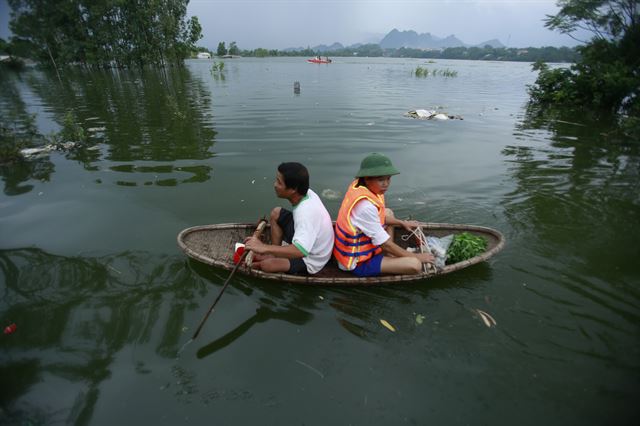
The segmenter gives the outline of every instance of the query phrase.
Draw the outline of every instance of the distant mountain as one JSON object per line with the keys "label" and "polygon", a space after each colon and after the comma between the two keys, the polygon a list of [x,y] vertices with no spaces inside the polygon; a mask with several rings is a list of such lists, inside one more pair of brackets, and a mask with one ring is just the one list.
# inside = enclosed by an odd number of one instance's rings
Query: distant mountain
{"label": "distant mountain", "polygon": [[[405,31],[400,31],[394,28],[380,40],[379,44],[381,48],[399,48],[404,47],[418,49],[443,49],[457,47],[471,47],[472,45],[464,43],[453,34],[443,38],[427,33],[419,34],[413,30]],[[336,42],[329,46],[322,44],[310,48],[316,52],[328,52],[340,50],[346,48],[340,43]],[[494,48],[501,48],[506,47],[497,39],[492,39],[473,46],[483,48],[486,44]],[[299,51],[306,49],[302,47],[296,48],[287,48],[282,50],[286,52]],[[356,48],[363,45],[363,43],[357,43],[347,47],[350,48]]]}
{"label": "distant mountain", "polygon": [[340,43],[336,42],[329,46],[323,44],[312,47],[314,51],[322,52],[333,51],[344,49],[344,46]]}
{"label": "distant mountain", "polygon": [[400,31],[396,29],[392,29],[379,43],[382,48],[399,48],[404,47],[422,49],[435,49],[453,47],[463,47],[467,45],[453,35],[451,35],[445,38],[440,38],[429,33],[425,33],[419,34],[413,30],[405,31]]}
{"label": "distant mountain", "polygon": [[[323,44],[311,47],[309,48],[316,52],[324,52],[340,50],[344,49],[344,47],[340,42],[336,42],[328,46]],[[290,47],[281,50],[285,52],[290,52],[301,51],[307,49],[304,47]]]}
{"label": "distant mountain", "polygon": [[498,39],[492,39],[476,45],[474,46],[477,47],[483,48],[487,45],[491,46],[493,48],[502,48],[507,47],[501,43]]}
{"label": "distant mountain", "polygon": [[282,49],[283,52],[293,52],[305,50],[305,48],[303,47],[290,47],[288,48]]}

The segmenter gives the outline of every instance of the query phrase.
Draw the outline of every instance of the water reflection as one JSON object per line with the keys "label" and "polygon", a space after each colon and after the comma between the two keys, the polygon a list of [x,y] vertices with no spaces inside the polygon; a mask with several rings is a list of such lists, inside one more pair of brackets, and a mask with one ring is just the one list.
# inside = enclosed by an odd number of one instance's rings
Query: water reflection
{"label": "water reflection", "polygon": [[[3,296],[0,308],[2,324],[13,322],[17,323],[17,332],[3,338],[2,365],[4,416],[34,421],[39,418],[31,403],[41,403],[41,395],[65,387],[65,396],[58,399],[55,413],[49,413],[61,422],[74,423],[89,419],[99,396],[101,383],[111,377],[115,359],[124,346],[152,343],[152,334],[158,342],[154,350],[159,357],[172,358],[182,337],[185,311],[195,310],[196,293],[204,290],[208,284],[186,268],[183,257],[160,256],[139,252],[128,252],[102,257],[67,257],[54,255],[37,249],[0,250],[0,290]],[[143,373],[143,365],[136,369]]]}
{"label": "water reflection", "polygon": [[[206,165],[186,166],[163,165],[159,166],[147,166],[126,164],[124,165],[113,166],[108,169],[111,171],[121,173],[128,173],[143,176],[139,181],[116,179],[115,184],[125,186],[151,185],[164,186],[175,186],[179,184],[204,182],[210,179],[212,167]],[[161,178],[164,175],[180,175],[185,177],[178,179],[173,177]],[[150,176],[152,180],[148,180]]]}
{"label": "water reflection", "polygon": [[[67,113],[71,111],[88,136],[88,142],[63,154],[66,159],[80,163],[88,171],[99,171],[98,163],[107,160],[131,163],[120,167],[130,167],[129,173],[143,174],[141,179],[118,179],[113,183],[129,186],[144,185],[173,186],[183,183],[203,182],[211,178],[211,166],[193,161],[204,161],[214,156],[213,148],[216,132],[213,127],[211,94],[204,81],[192,75],[186,67],[153,70],[88,70],[66,69],[62,83],[48,73],[31,70],[23,74],[3,75],[0,93],[0,112],[3,116],[3,121],[19,127],[21,134],[28,135],[27,141],[31,146],[44,144],[44,136],[61,128]],[[49,179],[54,169],[51,158],[42,158],[17,165],[5,165],[0,168],[0,174],[5,182],[5,193],[15,195],[30,191],[33,185],[20,185],[31,179]],[[138,165],[140,161],[174,162],[189,159],[187,164],[162,172],[186,176],[169,176],[165,179],[144,180],[145,173],[158,173],[151,170],[154,166]],[[38,111],[37,125],[32,111]]]}
{"label": "water reflection", "polygon": [[101,132],[110,149],[107,158],[116,161],[152,160],[157,161],[171,161],[181,159],[206,159],[214,155],[209,151],[214,142],[215,132],[211,125],[211,96],[203,81],[192,76],[186,67],[140,70],[105,70],[88,72],[74,69],[67,71],[62,85],[43,79],[32,80],[31,88],[51,110],[60,123],[68,110],[74,111],[83,124],[104,128]]}
{"label": "water reflection", "polygon": [[397,330],[406,331],[415,327],[415,316],[427,313],[409,311],[410,307],[418,304],[419,299],[423,301],[438,299],[434,295],[441,291],[453,291],[463,288],[471,282],[477,289],[480,283],[490,283],[492,279],[492,270],[490,264],[482,263],[457,272],[451,276],[441,276],[410,283],[362,289],[354,288],[334,289],[329,305],[334,309],[337,321],[347,332],[361,339],[369,341],[376,341],[380,339],[380,335],[387,332],[379,322],[383,319],[393,325]]}
{"label": "water reflection", "polygon": [[286,321],[290,323],[301,325],[305,324],[312,318],[311,314],[292,306],[287,307],[287,309],[281,311],[265,306],[261,306],[256,309],[256,313],[232,330],[223,336],[197,350],[197,358],[201,359],[210,355],[230,345],[257,324],[276,319]]}
{"label": "water reflection", "polygon": [[631,356],[638,348],[629,337],[636,336],[640,327],[640,292],[637,287],[638,275],[635,264],[640,256],[640,246],[636,243],[640,238],[640,155],[638,144],[617,139],[601,131],[597,123],[581,123],[564,116],[542,119],[534,111],[528,110],[515,129],[516,142],[503,150],[515,188],[504,200],[505,213],[518,234],[516,243],[528,251],[529,264],[518,270],[529,283],[526,289],[541,303],[540,308],[547,313],[541,320],[554,334],[543,338],[549,346],[566,350],[566,359],[577,354],[611,362],[621,368],[638,368],[638,361]]}

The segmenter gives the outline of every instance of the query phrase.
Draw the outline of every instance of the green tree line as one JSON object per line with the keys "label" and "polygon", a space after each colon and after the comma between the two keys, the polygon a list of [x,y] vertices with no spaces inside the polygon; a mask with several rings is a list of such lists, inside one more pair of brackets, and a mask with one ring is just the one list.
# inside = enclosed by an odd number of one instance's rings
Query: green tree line
{"label": "green tree line", "polygon": [[490,46],[480,47],[464,47],[448,48],[441,50],[426,50],[409,48],[383,49],[377,44],[367,44],[356,47],[324,52],[320,52],[309,48],[293,51],[271,50],[260,48],[253,50],[242,50],[241,55],[246,56],[316,56],[351,57],[355,56],[364,57],[391,57],[437,59],[456,59],[534,62],[541,60],[548,62],[575,62],[580,56],[579,52],[574,48],[563,47],[559,48],[554,47],[502,48],[494,48]]}
{"label": "green tree line", "polygon": [[186,19],[188,0],[7,0],[11,9],[10,26],[13,35],[4,50],[12,55],[34,59],[39,62],[57,67],[70,64],[101,67],[125,67],[177,63],[189,55],[202,35],[202,30],[197,17]]}

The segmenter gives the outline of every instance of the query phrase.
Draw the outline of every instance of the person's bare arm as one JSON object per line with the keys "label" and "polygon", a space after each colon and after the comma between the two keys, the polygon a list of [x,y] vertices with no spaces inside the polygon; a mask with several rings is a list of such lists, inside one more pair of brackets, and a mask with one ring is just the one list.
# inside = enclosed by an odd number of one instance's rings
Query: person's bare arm
{"label": "person's bare arm", "polygon": [[417,221],[413,220],[401,220],[395,217],[387,217],[385,220],[385,224],[389,226],[400,226],[407,230],[407,231],[411,231],[421,225],[421,223]]}
{"label": "person's bare arm", "polygon": [[245,249],[250,250],[258,254],[271,255],[278,258],[295,259],[304,257],[304,254],[295,245],[279,246],[266,244],[254,237],[250,237],[245,240]]}

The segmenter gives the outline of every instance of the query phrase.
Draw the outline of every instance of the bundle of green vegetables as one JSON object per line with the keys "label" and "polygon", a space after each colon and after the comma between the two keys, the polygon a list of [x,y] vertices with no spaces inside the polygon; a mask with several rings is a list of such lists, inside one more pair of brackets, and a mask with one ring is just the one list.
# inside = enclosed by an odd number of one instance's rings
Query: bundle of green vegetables
{"label": "bundle of green vegetables", "polygon": [[487,247],[487,242],[483,237],[474,235],[468,232],[464,232],[455,235],[451,244],[447,250],[447,264],[451,264],[466,260],[476,256],[484,252]]}

